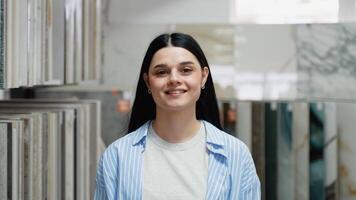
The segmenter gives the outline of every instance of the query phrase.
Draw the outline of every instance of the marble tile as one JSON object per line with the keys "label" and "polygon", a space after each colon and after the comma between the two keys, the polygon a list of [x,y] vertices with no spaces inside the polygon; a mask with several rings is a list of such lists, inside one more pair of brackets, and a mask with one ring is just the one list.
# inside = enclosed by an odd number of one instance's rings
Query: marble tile
{"label": "marble tile", "polygon": [[[64,144],[62,144],[65,148],[61,151],[64,155],[64,157],[62,166],[64,166],[62,170],[64,171],[63,180],[65,183],[64,189],[65,193],[64,192],[63,197],[67,200],[73,200],[76,198],[74,197],[75,191],[74,193],[75,185],[75,167],[73,164],[75,161],[75,142],[74,144],[75,138],[75,111],[73,110],[66,110],[64,114],[64,130],[65,128],[64,135]],[[90,153],[93,157],[94,155],[93,150],[95,150],[95,145],[90,144],[91,148],[90,149]],[[95,126],[98,122],[93,122],[91,123]],[[91,178],[92,177],[96,176],[93,174],[91,174]],[[90,191],[94,190],[92,187]],[[96,160],[94,164],[97,164]],[[92,162],[89,164],[92,165]],[[97,140],[97,138],[94,139]]]}
{"label": "marble tile", "polygon": [[5,123],[1,122],[0,125],[0,199],[8,199],[7,195],[8,183],[8,179],[7,181],[8,175],[7,168],[8,162],[7,164],[8,159],[7,154],[8,156],[8,138],[7,123]]}
{"label": "marble tile", "polygon": [[277,120],[277,178],[277,199],[294,199],[294,181],[295,177],[293,176],[294,154],[292,150],[292,121],[293,117],[292,114],[291,109],[287,108],[289,107],[288,103],[282,102],[278,103]]}
{"label": "marble tile", "polygon": [[44,184],[45,184],[44,167],[45,163],[44,159],[45,151],[43,147],[44,139],[44,134],[45,130],[43,130],[44,128],[43,120],[42,116],[45,115],[42,113],[35,113],[31,114],[34,121],[33,122],[33,130],[30,134],[31,142],[32,164],[31,171],[33,179],[32,188],[32,194],[33,199],[43,199],[43,197],[45,189]]}
{"label": "marble tile", "polygon": [[324,137],[325,133],[324,129],[325,121],[324,108],[324,104],[320,102],[311,102],[309,105],[310,109],[309,110],[309,122],[310,138],[309,142],[310,146],[309,161],[310,161],[309,168],[309,189],[310,199],[317,200],[325,200],[325,174],[326,176],[325,167],[324,146]]}
{"label": "marble tile", "polygon": [[356,98],[356,74],[356,24],[315,24],[311,25],[296,25],[297,56],[298,64],[298,96],[303,97],[345,98]]}
{"label": "marble tile", "polygon": [[294,170],[294,179],[295,183],[294,192],[294,199],[307,200],[309,199],[309,107],[307,103],[293,103],[293,123],[292,127],[293,133],[293,147],[295,163],[293,170]]}
{"label": "marble tile", "polygon": [[238,102],[237,105],[237,137],[241,140],[249,147],[250,151],[252,150],[252,103],[250,102]]}
{"label": "marble tile", "polygon": [[324,102],[325,110],[325,123],[324,130],[325,134],[324,139],[325,143],[324,152],[325,167],[326,169],[325,177],[326,199],[337,199],[338,175],[337,167],[338,165],[338,146],[337,123],[337,117],[336,106],[337,106],[335,102]]}
{"label": "marble tile", "polygon": [[355,129],[356,109],[356,104],[344,103],[337,103],[337,117],[339,140],[339,150],[338,154],[339,160],[338,164],[339,184],[339,199],[356,199],[356,156],[355,158],[356,150],[356,146],[355,137],[356,133]]}

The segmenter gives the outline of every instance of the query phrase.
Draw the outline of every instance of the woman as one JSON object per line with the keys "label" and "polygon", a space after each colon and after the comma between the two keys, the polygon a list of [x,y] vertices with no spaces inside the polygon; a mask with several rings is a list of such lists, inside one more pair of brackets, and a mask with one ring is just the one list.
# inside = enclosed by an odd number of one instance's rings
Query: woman
{"label": "woman", "polygon": [[142,65],[129,125],[129,134],[110,145],[104,153],[99,163],[97,173],[95,199],[152,200],[172,200],[209,199],[213,200],[222,199],[260,199],[260,183],[256,173],[254,164],[248,149],[242,142],[222,131],[220,126],[217,102],[212,79],[207,61],[203,52],[196,41],[191,36],[181,33],[163,34],[154,39],[149,46]]}

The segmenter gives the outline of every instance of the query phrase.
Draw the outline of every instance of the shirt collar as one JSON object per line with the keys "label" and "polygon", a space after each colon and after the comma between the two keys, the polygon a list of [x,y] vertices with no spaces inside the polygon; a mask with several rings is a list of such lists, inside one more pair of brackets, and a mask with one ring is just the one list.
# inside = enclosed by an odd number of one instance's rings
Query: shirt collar
{"label": "shirt collar", "polygon": [[148,129],[151,123],[151,121],[148,121],[140,127],[135,131],[136,133],[135,135],[134,133],[133,144],[131,145],[135,146],[139,144],[141,144],[145,145],[148,132]]}
{"label": "shirt collar", "polygon": [[206,121],[203,121],[204,124],[206,129],[207,139],[207,146],[208,150],[214,153],[219,154],[225,157],[226,158],[227,156],[225,147],[224,136],[225,133],[210,123]]}
{"label": "shirt collar", "polygon": [[[226,158],[227,157],[225,148],[224,137],[224,133],[209,122],[203,120],[203,123],[205,127],[207,138],[206,137],[207,141],[206,140],[207,145],[207,149],[213,153],[219,154],[225,157]],[[134,132],[138,132],[135,135],[134,133],[133,144],[131,145],[135,146],[141,144],[142,144],[145,149],[146,140],[148,132],[149,127],[151,123],[151,121],[149,121],[144,124],[138,129]]]}

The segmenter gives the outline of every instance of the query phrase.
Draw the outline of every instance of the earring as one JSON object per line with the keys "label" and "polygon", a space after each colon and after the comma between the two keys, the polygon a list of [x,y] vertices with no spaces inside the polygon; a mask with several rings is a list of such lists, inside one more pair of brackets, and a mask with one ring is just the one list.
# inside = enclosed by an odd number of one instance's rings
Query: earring
{"label": "earring", "polygon": [[203,91],[205,89],[205,85],[204,84],[201,88]]}
{"label": "earring", "polygon": [[148,87],[148,94],[151,94],[151,91]]}

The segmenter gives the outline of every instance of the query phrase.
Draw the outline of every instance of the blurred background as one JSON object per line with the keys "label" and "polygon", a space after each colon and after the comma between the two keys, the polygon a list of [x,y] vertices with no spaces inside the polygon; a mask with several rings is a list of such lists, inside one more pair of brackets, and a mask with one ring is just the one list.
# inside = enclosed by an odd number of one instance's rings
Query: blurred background
{"label": "blurred background", "polygon": [[96,53],[98,65],[97,77],[94,82],[89,81],[82,84],[43,85],[31,87],[21,87],[3,91],[2,95],[4,99],[19,98],[63,98],[96,99],[101,101],[101,136],[102,140],[100,152],[112,142],[126,134],[129,117],[142,60],[149,43],[154,37],[164,32],[182,32],[190,34],[197,39],[208,59],[218,98],[222,121],[225,131],[246,143],[252,153],[262,186],[262,199],[271,200],[295,199],[299,200],[346,199],[356,199],[356,0],[350,0],[246,0],[187,0],[175,1],[151,0],[147,1],[129,0],[96,0],[98,24],[95,29],[100,42]]}

